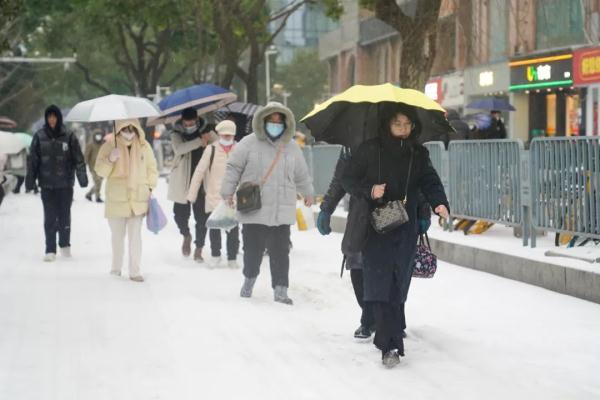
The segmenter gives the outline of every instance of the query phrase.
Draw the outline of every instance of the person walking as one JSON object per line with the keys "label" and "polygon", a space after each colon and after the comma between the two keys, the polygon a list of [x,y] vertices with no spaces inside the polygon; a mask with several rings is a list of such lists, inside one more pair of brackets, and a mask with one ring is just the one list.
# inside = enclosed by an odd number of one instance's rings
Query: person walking
{"label": "person walking", "polygon": [[507,139],[507,134],[506,129],[503,121],[501,111],[497,110],[492,110],[490,113],[491,118],[491,122],[490,126],[487,130],[486,139]]}
{"label": "person walking", "polygon": [[168,199],[174,202],[173,211],[175,221],[183,238],[181,250],[185,258],[191,255],[192,236],[189,227],[189,220],[193,211],[195,222],[195,249],[193,257],[196,262],[203,262],[202,252],[205,242],[207,230],[205,225],[208,215],[205,211],[204,198],[204,193],[199,194],[197,202],[190,204],[187,199],[192,176],[208,144],[215,140],[206,128],[207,124],[205,120],[197,115],[197,111],[192,108],[187,108],[182,111],[181,119],[175,125],[170,135],[172,146],[174,153],[173,167],[169,178]]}
{"label": "person walking", "polygon": [[421,127],[414,108],[400,104],[396,104],[383,111],[379,137],[367,141],[359,147],[343,178],[343,185],[347,192],[368,202],[371,209],[390,201],[404,201],[409,220],[390,232],[383,234],[377,233],[370,225],[366,244],[362,252],[363,259],[364,301],[371,304],[375,319],[376,331],[374,343],[381,351],[383,365],[391,368],[400,362],[400,356],[404,356],[404,347],[402,331],[403,307],[406,300],[411,279],[416,248],[418,228],[417,217],[418,193],[419,189],[438,215],[447,218],[449,205],[441,181],[430,161],[428,151],[417,142]]}
{"label": "person walking", "polygon": [[92,139],[87,143],[84,154],[86,164],[87,164],[93,179],[94,185],[85,196],[87,200],[92,201],[92,195],[95,195],[96,202],[101,203],[103,202],[101,195],[102,178],[96,173],[94,168],[99,151],[103,143],[104,135],[102,129],[97,129],[92,132]]}
{"label": "person walking", "polygon": [[[220,193],[228,159],[235,146],[236,125],[233,121],[223,120],[214,127],[219,137],[219,141],[208,146],[194,172],[187,197],[188,201],[193,205],[199,200],[198,196],[204,192],[205,197],[204,202],[205,212],[210,215],[222,200]],[[226,233],[228,267],[237,269],[237,256],[239,249],[239,229],[237,226]],[[208,266],[217,267],[221,259],[221,229],[211,229],[209,233],[211,246],[211,260]],[[203,184],[204,190],[201,190]]]}
{"label": "person walking", "polygon": [[[253,116],[253,132],[236,145],[228,160],[226,170],[221,189],[221,197],[233,206],[236,188],[258,187],[260,194],[260,206],[254,207],[254,211],[238,211],[238,219],[242,225],[242,234],[244,253],[244,263],[243,268],[244,282],[239,295],[246,298],[251,297],[266,247],[270,258],[271,280],[275,301],[290,305],[294,302],[288,297],[289,277],[290,226],[296,222],[296,193],[303,195],[305,204],[311,207],[313,200],[313,186],[306,162],[297,143],[292,140],[296,125],[294,115],[290,109],[277,102],[270,102]],[[243,199],[238,196],[238,210]]]}
{"label": "person walking", "polygon": [[95,170],[98,175],[106,180],[105,191],[105,216],[108,220],[112,239],[112,264],[110,273],[117,276],[121,275],[124,253],[125,236],[128,236],[129,270],[129,276],[132,281],[140,282],[144,281],[141,271],[141,254],[142,250],[141,233],[143,218],[147,213],[151,190],[156,187],[158,176],[155,158],[151,147],[145,139],[143,131],[137,119],[115,121],[115,136],[103,144],[96,159]]}
{"label": "person walking", "polygon": [[46,243],[44,261],[53,262],[56,258],[57,236],[58,232],[58,243],[62,257],[71,257],[71,207],[73,199],[73,188],[76,176],[80,186],[84,189],[88,184],[84,158],[78,140],[72,132],[68,132],[63,123],[63,118],[60,109],[54,105],[50,105],[45,111],[45,125],[34,134],[30,149],[30,160],[26,177],[26,187],[28,191],[35,190],[37,183],[41,189],[41,195],[44,212],[44,227]]}

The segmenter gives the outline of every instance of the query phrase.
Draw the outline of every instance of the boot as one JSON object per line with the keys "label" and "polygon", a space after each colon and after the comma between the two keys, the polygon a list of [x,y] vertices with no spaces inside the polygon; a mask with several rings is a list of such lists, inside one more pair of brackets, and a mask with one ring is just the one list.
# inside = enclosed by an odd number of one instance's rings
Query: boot
{"label": "boot", "polygon": [[228,267],[232,269],[238,269],[239,267],[238,263],[237,265],[237,260],[228,260]]}
{"label": "boot", "polygon": [[220,265],[221,259],[220,255],[219,257],[212,256],[208,264],[209,268],[216,268]]}
{"label": "boot", "polygon": [[199,247],[196,247],[194,252],[194,256],[193,257],[195,262],[202,263],[204,262],[204,260],[202,256],[202,252],[203,248]]}
{"label": "boot", "polygon": [[62,247],[64,248],[60,248],[60,252],[62,257],[69,258],[73,257],[72,256],[71,252],[71,248],[69,247]]}
{"label": "boot", "polygon": [[183,243],[182,244],[182,248],[181,248],[183,256],[188,257],[190,256],[191,252],[191,244],[192,238],[190,234],[186,234],[188,235],[184,235]]}
{"label": "boot", "polygon": [[362,325],[354,331],[354,338],[359,339],[366,339],[370,338],[373,332],[369,327]]}
{"label": "boot", "polygon": [[44,262],[54,262],[56,259],[56,254],[54,253],[46,253],[43,259]]}
{"label": "boot", "polygon": [[131,276],[130,279],[131,281],[138,282],[144,282],[144,280],[143,276],[139,275],[141,276]]}
{"label": "boot", "polygon": [[104,203],[104,202],[100,196],[98,195],[97,194],[96,201],[98,203]]}
{"label": "boot", "polygon": [[240,296],[246,298],[250,298],[252,295],[253,288],[256,281],[256,277],[254,278],[245,278],[243,285],[240,292]]}
{"label": "boot", "polygon": [[287,289],[289,288],[282,286],[275,286],[274,291],[274,301],[289,305],[293,305],[293,301],[289,298],[287,294]]}
{"label": "boot", "polygon": [[400,357],[397,350],[391,350],[382,355],[382,361],[383,365],[387,368],[392,368],[399,364],[400,362]]}
{"label": "boot", "polygon": [[91,202],[92,200],[92,195],[91,193],[87,193],[85,196],[86,199]]}

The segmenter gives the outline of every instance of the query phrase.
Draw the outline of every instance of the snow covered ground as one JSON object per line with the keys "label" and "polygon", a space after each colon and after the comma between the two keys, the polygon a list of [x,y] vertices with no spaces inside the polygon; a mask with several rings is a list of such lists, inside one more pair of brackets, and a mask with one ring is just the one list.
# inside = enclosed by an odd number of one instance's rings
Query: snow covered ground
{"label": "snow covered ground", "polygon": [[[100,206],[87,202],[79,189],[73,207],[73,259],[42,264],[43,246],[42,213],[40,198],[30,195],[8,196],[0,209],[0,399],[86,399],[363,399],[600,399],[600,305],[475,271],[442,263],[434,280],[413,280],[407,308],[406,356],[395,370],[382,369],[379,352],[368,342],[357,342],[351,337],[359,318],[348,274],[339,279],[341,235],[320,236],[315,232],[293,232],[290,296],[296,301],[293,307],[273,303],[266,259],[252,299],[240,299],[241,271],[224,269],[211,270],[179,256],[180,239],[173,223],[157,236],[144,231],[143,273],[147,282],[140,284],[108,275],[110,256],[109,231]],[[169,216],[171,211],[162,186],[158,197]]]}

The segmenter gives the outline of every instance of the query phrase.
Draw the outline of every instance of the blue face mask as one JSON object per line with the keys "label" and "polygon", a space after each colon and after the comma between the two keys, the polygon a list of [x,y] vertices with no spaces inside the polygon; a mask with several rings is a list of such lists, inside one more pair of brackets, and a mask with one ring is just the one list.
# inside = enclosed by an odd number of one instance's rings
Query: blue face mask
{"label": "blue face mask", "polygon": [[281,136],[283,133],[285,129],[285,125],[282,123],[280,123],[266,122],[265,127],[266,131],[269,136],[273,138],[277,138]]}

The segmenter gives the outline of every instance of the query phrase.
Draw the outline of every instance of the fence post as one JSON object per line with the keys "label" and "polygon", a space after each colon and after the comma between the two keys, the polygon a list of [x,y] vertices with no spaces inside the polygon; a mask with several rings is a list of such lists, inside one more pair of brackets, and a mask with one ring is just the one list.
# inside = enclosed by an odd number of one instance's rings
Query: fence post
{"label": "fence post", "polygon": [[521,183],[520,181],[521,191],[522,221],[523,242],[523,246],[527,246],[529,239],[533,249],[536,245],[536,234],[532,227],[531,214],[531,207],[532,203],[531,192],[531,179],[530,156],[529,151],[522,149],[520,150],[521,174]]}

